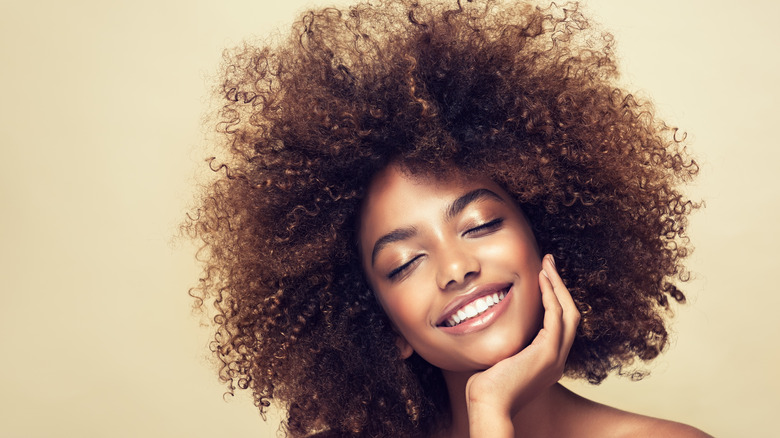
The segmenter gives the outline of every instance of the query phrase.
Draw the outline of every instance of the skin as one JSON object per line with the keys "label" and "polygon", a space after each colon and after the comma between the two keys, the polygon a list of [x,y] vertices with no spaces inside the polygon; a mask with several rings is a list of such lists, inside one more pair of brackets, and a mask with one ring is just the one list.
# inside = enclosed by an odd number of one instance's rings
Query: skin
{"label": "skin", "polygon": [[[408,179],[394,166],[376,177],[365,205],[361,238],[365,267],[369,280],[403,340],[430,363],[444,370],[455,372],[471,372],[488,368],[500,360],[518,352],[529,343],[541,326],[541,300],[537,278],[541,265],[533,234],[521,212],[496,184],[483,179],[471,184],[464,179],[437,181]],[[447,308],[480,288],[505,289],[511,285],[511,291],[502,307],[508,307],[498,318],[473,333],[453,334],[438,324]],[[376,242],[393,233],[403,234],[385,245]],[[448,217],[447,213],[460,198],[462,210]],[[479,190],[470,201],[461,197]]]}
{"label": "skin", "polygon": [[[397,165],[392,165],[375,175],[361,213],[360,246],[365,273],[376,295],[397,330],[399,350],[405,359],[415,352],[442,370],[449,391],[453,422],[441,437],[524,437],[575,436],[579,437],[662,436],[702,437],[709,435],[684,425],[621,411],[581,398],[558,384],[581,317],[550,256],[541,257],[528,221],[509,195],[490,179],[453,170],[445,179],[410,174]],[[446,322],[454,309],[469,305],[479,296],[501,290],[507,296],[475,317],[451,328]]]}

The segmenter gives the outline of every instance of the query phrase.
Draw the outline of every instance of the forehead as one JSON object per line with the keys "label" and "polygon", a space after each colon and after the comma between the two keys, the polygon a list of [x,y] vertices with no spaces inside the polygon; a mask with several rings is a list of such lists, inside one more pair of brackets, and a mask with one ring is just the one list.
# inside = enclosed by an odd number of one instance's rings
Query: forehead
{"label": "forehead", "polygon": [[500,187],[487,177],[465,173],[454,168],[444,176],[433,176],[429,174],[413,174],[396,165],[391,165],[378,173],[372,180],[361,210],[360,221],[361,237],[381,233],[408,222],[414,222],[415,218],[432,219],[443,214],[442,209],[458,197],[470,191],[481,188],[486,188],[505,197]]}

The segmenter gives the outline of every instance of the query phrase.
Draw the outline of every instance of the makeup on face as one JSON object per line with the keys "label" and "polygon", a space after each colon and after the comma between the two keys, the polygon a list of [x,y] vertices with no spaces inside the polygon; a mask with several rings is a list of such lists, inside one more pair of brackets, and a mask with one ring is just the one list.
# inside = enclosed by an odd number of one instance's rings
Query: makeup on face
{"label": "makeup on face", "polygon": [[391,165],[376,175],[371,184],[361,212],[360,243],[364,270],[373,290],[402,339],[431,364],[446,370],[461,371],[484,369],[524,348],[533,338],[541,327],[542,308],[538,280],[541,263],[535,240],[525,216],[507,193],[488,178],[452,171],[444,178],[410,174],[397,165]]}

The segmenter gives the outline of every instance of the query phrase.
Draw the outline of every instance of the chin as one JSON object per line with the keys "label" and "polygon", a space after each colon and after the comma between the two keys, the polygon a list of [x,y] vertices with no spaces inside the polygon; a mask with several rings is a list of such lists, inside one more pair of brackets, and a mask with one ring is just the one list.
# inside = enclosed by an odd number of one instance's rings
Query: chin
{"label": "chin", "polygon": [[474,345],[469,348],[471,354],[467,359],[462,369],[453,371],[481,371],[491,367],[497,363],[518,353],[530,343],[519,337],[514,339],[510,336],[504,336],[496,335],[486,339],[482,339],[479,345]]}
{"label": "chin", "polygon": [[481,357],[477,358],[480,365],[480,370],[486,369],[505,359],[514,355],[521,351],[526,346],[522,344],[518,346],[512,345],[496,346],[492,348],[488,348]]}

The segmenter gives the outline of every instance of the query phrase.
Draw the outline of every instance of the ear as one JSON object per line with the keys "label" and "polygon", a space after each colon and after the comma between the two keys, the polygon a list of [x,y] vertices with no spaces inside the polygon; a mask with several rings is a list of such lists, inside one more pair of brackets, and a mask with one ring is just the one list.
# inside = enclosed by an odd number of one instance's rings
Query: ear
{"label": "ear", "polygon": [[411,356],[414,351],[412,347],[404,337],[399,334],[396,337],[396,344],[400,353],[400,357],[405,360]]}

